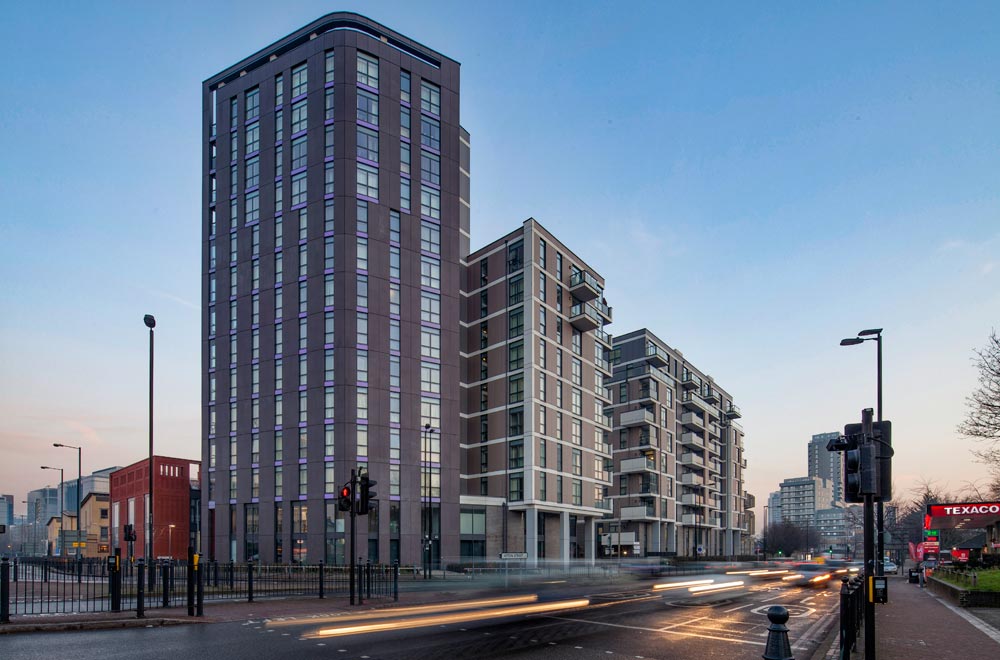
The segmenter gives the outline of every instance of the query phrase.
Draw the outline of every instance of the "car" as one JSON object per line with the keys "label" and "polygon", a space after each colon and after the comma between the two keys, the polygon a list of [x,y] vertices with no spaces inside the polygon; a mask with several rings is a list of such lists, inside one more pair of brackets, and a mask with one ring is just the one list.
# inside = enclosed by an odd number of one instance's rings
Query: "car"
{"label": "car", "polygon": [[825,587],[829,584],[833,577],[834,573],[833,569],[823,564],[813,563],[803,563],[792,566],[788,575],[783,577],[781,581],[791,583],[798,586],[821,587]]}
{"label": "car", "polygon": [[883,573],[890,573],[890,572],[894,574],[898,573],[899,567],[892,561],[888,559],[883,559]]}

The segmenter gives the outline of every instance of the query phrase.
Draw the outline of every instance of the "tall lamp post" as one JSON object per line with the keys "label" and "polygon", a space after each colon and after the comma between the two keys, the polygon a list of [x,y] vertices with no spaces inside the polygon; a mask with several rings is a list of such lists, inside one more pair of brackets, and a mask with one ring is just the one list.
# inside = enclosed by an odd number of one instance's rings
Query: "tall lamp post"
{"label": "tall lamp post", "polygon": [[[883,421],[882,393],[882,328],[863,330],[857,333],[857,337],[841,339],[840,346],[849,346],[861,344],[865,341],[875,341],[877,345],[877,421]],[[874,570],[876,575],[881,577],[884,573],[883,559],[884,555],[884,509],[881,496],[876,503],[877,555]]]}
{"label": "tall lamp post", "polygon": [[82,450],[80,446],[74,446],[61,443],[53,443],[53,447],[76,449],[78,454],[78,468],[76,508],[77,540],[76,554],[79,559],[81,553],[81,549],[79,544],[80,538],[80,516],[81,500],[82,462],[81,458],[82,454]]}
{"label": "tall lamp post", "polygon": [[433,529],[431,497],[431,476],[430,472],[431,438],[434,430],[430,423],[426,423],[423,428],[422,437],[421,467],[422,471],[421,490],[421,501],[423,505],[423,515],[425,527],[424,541],[424,579],[429,579],[432,562],[432,539]]}
{"label": "tall lamp post", "polygon": [[153,386],[154,360],[154,330],[156,323],[154,316],[147,313],[144,317],[144,325],[149,328],[149,394],[148,465],[149,495],[148,518],[148,549],[146,553],[146,561],[151,565],[153,557],[153,535],[154,527],[153,523],[154,477],[153,410],[154,390]]}
{"label": "tall lamp post", "polygon": [[[41,466],[41,469],[54,470],[58,470],[60,473],[60,491],[59,500],[60,522],[60,529],[63,541],[65,540],[65,532],[63,522],[64,518],[63,514],[64,510],[64,472],[63,468],[59,468],[47,466]],[[61,542],[60,547],[60,556],[62,553],[63,547]],[[77,523],[79,528],[79,520]]]}

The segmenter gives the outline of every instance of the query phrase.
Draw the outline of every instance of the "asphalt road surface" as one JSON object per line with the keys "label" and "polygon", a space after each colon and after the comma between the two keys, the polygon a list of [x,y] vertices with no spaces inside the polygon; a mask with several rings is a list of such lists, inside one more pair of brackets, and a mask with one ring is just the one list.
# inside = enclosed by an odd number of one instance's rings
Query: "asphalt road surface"
{"label": "asphalt road surface", "polygon": [[309,658],[462,660],[509,657],[554,660],[565,658],[691,658],[760,659],[767,635],[766,608],[779,604],[789,609],[789,637],[797,658],[809,658],[835,614],[838,601],[836,588],[809,589],[762,582],[741,595],[702,602],[678,600],[638,585],[632,590],[552,595],[536,600],[498,600],[473,606],[461,601],[417,609],[400,608],[330,616],[311,616],[214,624],[71,633],[34,633],[0,637],[0,657],[38,660],[70,655],[76,660],[139,660],[168,657],[208,657],[214,660],[232,660],[255,657],[304,659]]}

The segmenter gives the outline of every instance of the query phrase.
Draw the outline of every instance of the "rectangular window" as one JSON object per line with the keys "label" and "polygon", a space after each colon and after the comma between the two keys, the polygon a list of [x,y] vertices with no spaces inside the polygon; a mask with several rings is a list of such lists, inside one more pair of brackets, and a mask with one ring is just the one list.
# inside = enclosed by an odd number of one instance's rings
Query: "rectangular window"
{"label": "rectangular window", "polygon": [[511,338],[522,336],[524,331],[523,320],[523,308],[518,308],[508,312],[508,337]]}
{"label": "rectangular window", "polygon": [[291,123],[291,131],[293,135],[307,129],[308,113],[307,99],[303,99],[292,104]]}
{"label": "rectangular window", "polygon": [[515,436],[523,435],[524,431],[523,422],[523,408],[517,408],[508,412],[508,435]]}
{"label": "rectangular window", "polygon": [[[405,107],[401,107],[400,114],[400,137],[407,140],[411,139],[411,113],[409,108]],[[408,166],[405,172],[409,172]],[[408,143],[404,143],[409,148]]]}
{"label": "rectangular window", "polygon": [[368,270],[368,242],[367,238],[357,237],[356,241],[357,243],[357,269],[362,270]]}
{"label": "rectangular window", "polygon": [[409,143],[405,142],[400,142],[400,170],[401,174],[410,175],[411,171],[410,158],[411,156]]}
{"label": "rectangular window", "polygon": [[400,305],[401,289],[399,283],[391,282],[390,285],[390,290],[389,301],[390,307],[389,312],[393,315],[400,315]]}
{"label": "rectangular window", "polygon": [[260,113],[260,101],[259,88],[255,87],[245,93],[245,120],[248,121],[258,118]]}
{"label": "rectangular window", "polygon": [[379,195],[378,188],[378,168],[367,165],[363,163],[357,163],[357,178],[356,193],[369,197],[377,200]]}
{"label": "rectangular window", "polygon": [[357,279],[356,294],[356,298],[357,306],[363,308],[368,308],[368,277],[360,274]]}
{"label": "rectangular window", "polygon": [[324,118],[327,120],[333,120],[335,116],[335,107],[334,88],[331,87],[326,89],[324,95]]}
{"label": "rectangular window", "polygon": [[421,356],[440,359],[441,355],[440,350],[440,342],[441,340],[440,329],[436,328],[421,327]]}
{"label": "rectangular window", "polygon": [[436,151],[440,151],[440,122],[434,119],[422,115],[421,120],[421,145],[427,147]]}
{"label": "rectangular window", "polygon": [[522,275],[508,280],[508,305],[513,305],[520,304],[523,300],[523,296],[524,284]]}
{"label": "rectangular window", "polygon": [[427,182],[436,185],[440,185],[440,156],[423,151],[421,151],[421,181]]}
{"label": "rectangular window", "polygon": [[379,122],[379,105],[378,96],[364,90],[359,89],[357,92],[357,119],[368,123],[372,125],[377,126]]}
{"label": "rectangular window", "polygon": [[325,52],[325,82],[330,83],[334,82],[335,68],[335,53],[332,49]]}
{"label": "rectangular window", "polygon": [[377,58],[359,51],[357,54],[357,69],[358,83],[366,85],[373,88],[378,89],[379,85],[379,62]]}
{"label": "rectangular window", "polygon": [[440,365],[435,363],[425,362],[421,362],[421,392],[440,393]]}
{"label": "rectangular window", "polygon": [[281,105],[283,102],[284,83],[284,79],[282,74],[278,74],[275,78],[275,106]]}
{"label": "rectangular window", "polygon": [[260,130],[259,123],[255,123],[247,127],[246,132],[246,154],[250,154],[259,151],[260,145]]}
{"label": "rectangular window", "polygon": [[523,340],[509,343],[508,354],[509,370],[515,370],[522,369],[524,365],[524,351]]}
{"label": "rectangular window", "polygon": [[404,102],[409,103],[411,99],[411,76],[409,72],[405,70],[401,70],[400,75],[400,93],[401,101]]}
{"label": "rectangular window", "polygon": [[438,225],[426,221],[422,221],[421,226],[421,250],[440,255],[441,251],[440,238],[440,229]]}
{"label": "rectangular window", "polygon": [[522,373],[509,378],[508,389],[508,399],[509,403],[517,403],[523,401],[524,395],[524,378]]}
{"label": "rectangular window", "polygon": [[379,160],[379,137],[377,132],[359,125],[357,128],[357,157],[362,158],[377,163]]}
{"label": "rectangular window", "polygon": [[401,275],[401,251],[399,247],[394,246],[390,246],[389,274],[391,278],[399,279]]}
{"label": "rectangular window", "polygon": [[259,185],[259,181],[260,163],[259,156],[254,156],[246,161],[245,168],[245,188],[249,189]]}
{"label": "rectangular window", "polygon": [[518,440],[510,442],[509,447],[509,460],[508,469],[520,469],[524,467],[524,450],[523,441]]}
{"label": "rectangular window", "polygon": [[293,98],[305,93],[307,88],[308,78],[307,63],[303,62],[292,69],[292,85],[291,94]]}
{"label": "rectangular window", "polygon": [[435,293],[425,292],[421,292],[421,321],[440,324],[440,295]]}
{"label": "rectangular window", "polygon": [[245,199],[245,222],[248,223],[257,222],[259,219],[259,191],[256,190],[246,194]]}
{"label": "rectangular window", "polygon": [[436,115],[440,115],[440,87],[428,81],[421,81],[421,110],[432,113]]}
{"label": "rectangular window", "polygon": [[325,127],[325,145],[324,158],[333,158],[335,154],[334,149],[334,141],[335,136],[334,125],[330,124]]}
{"label": "rectangular window", "polygon": [[293,206],[307,202],[307,172],[304,171],[292,176],[291,181],[291,203]]}
{"label": "rectangular window", "polygon": [[421,215],[434,219],[440,219],[440,192],[434,189],[425,187],[421,187]]}
{"label": "rectangular window", "polygon": [[307,136],[304,135],[292,140],[291,147],[291,169],[294,170],[307,166]]}
{"label": "rectangular window", "polygon": [[405,177],[401,177],[400,186],[400,208],[408,212],[411,210],[411,180]]}
{"label": "rectangular window", "polygon": [[441,289],[441,267],[439,261],[431,257],[422,256],[421,259],[421,286],[437,289]]}

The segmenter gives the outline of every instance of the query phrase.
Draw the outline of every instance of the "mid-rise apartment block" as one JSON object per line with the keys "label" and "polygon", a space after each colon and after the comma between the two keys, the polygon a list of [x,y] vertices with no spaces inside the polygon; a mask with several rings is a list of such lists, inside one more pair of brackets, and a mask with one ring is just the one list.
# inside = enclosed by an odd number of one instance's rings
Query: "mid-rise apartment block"
{"label": "mid-rise apartment block", "polygon": [[843,502],[842,482],[843,452],[831,452],[826,449],[827,443],[832,439],[837,439],[840,435],[838,431],[813,435],[808,445],[808,476],[824,479],[831,485],[832,493],[832,500],[828,503],[820,503],[821,508],[836,506],[841,506]]}
{"label": "mid-rise apartment block", "polygon": [[828,503],[832,501],[832,485],[827,480],[814,477],[797,477],[783,480],[780,485],[782,521],[805,529],[808,527],[815,528],[817,511],[830,508]]}
{"label": "mid-rise apartment block", "polygon": [[603,329],[612,319],[612,310],[603,298],[604,282],[597,272],[534,219],[528,219],[517,229],[467,256],[462,294],[462,337],[463,455],[461,513],[462,556],[468,558],[496,557],[498,552],[526,552],[530,561],[595,557],[597,523],[611,510],[608,498],[610,449],[607,443],[611,419],[605,415],[611,337]]}
{"label": "mid-rise apartment block", "polygon": [[426,539],[432,539],[434,556],[458,556],[458,522],[460,481],[459,414],[459,345],[460,265],[469,245],[469,136],[459,125],[459,63],[357,13],[333,13],[321,18],[207,79],[203,85],[202,381],[205,551],[210,559],[345,563],[345,524],[334,495],[354,471],[365,470],[378,484],[379,507],[358,525],[358,553],[380,562],[420,563]]}
{"label": "mid-rise apartment block", "polygon": [[610,439],[613,453],[613,482],[610,494],[614,507],[603,543],[609,554],[733,555],[741,552],[748,527],[745,510],[743,429],[736,420],[742,415],[732,396],[647,328],[614,337],[614,372],[608,383],[613,429]]}

